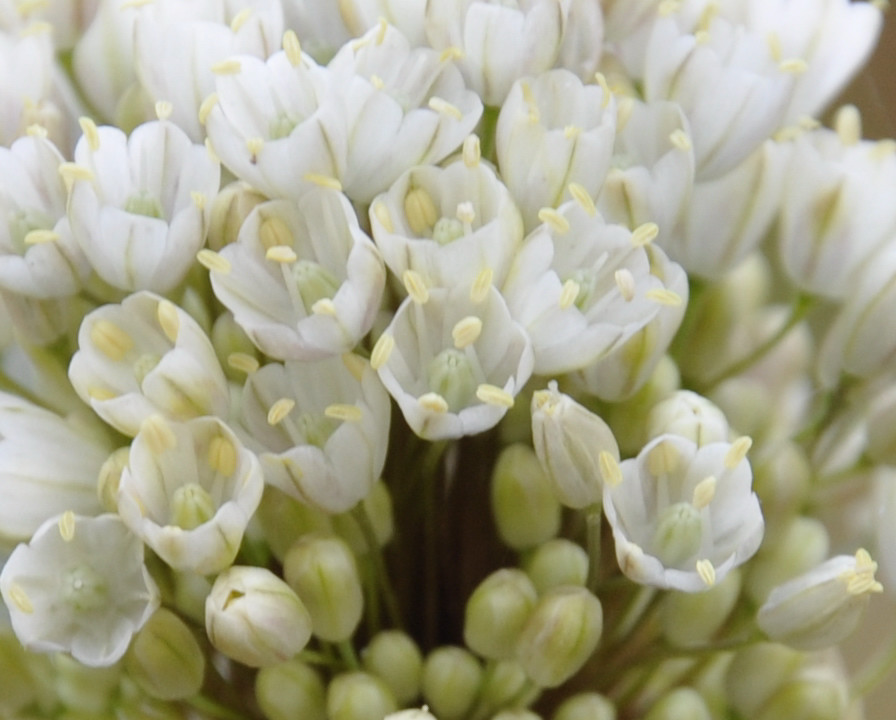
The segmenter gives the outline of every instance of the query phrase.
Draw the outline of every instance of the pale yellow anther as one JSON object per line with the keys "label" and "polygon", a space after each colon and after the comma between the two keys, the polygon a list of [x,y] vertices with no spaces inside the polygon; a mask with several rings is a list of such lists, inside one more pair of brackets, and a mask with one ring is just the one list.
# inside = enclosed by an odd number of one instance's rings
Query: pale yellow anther
{"label": "pale yellow anther", "polygon": [[313,303],[311,307],[311,311],[313,314],[321,316],[336,317],[338,313],[336,306],[331,298],[321,298]]}
{"label": "pale yellow anther", "polygon": [[679,11],[681,6],[680,0],[663,0],[658,7],[658,14],[662,17],[667,17]]}
{"label": "pale yellow anther", "polygon": [[537,216],[539,220],[547,225],[557,234],[561,235],[567,233],[570,228],[570,224],[568,220],[556,210],[552,208],[547,207],[540,209]]}
{"label": "pale yellow anther", "polygon": [[261,222],[258,232],[259,241],[266,250],[276,247],[292,247],[294,240],[293,234],[288,224],[280,216],[268,216]]}
{"label": "pale yellow anther", "polygon": [[566,139],[573,140],[577,138],[582,132],[582,128],[574,125],[568,125],[564,127],[563,133]]}
{"label": "pale yellow anther", "polygon": [[616,487],[622,482],[623,478],[620,465],[615,457],[608,450],[604,450],[599,453],[598,460],[599,468],[603,479],[611,488]]}
{"label": "pale yellow anther", "polygon": [[395,341],[393,335],[385,334],[379,337],[371,353],[370,363],[372,370],[378,370],[387,363],[395,346]]}
{"label": "pale yellow anther", "polygon": [[209,466],[214,470],[224,476],[231,476],[237,468],[238,460],[238,456],[237,449],[234,445],[228,438],[221,436],[217,436],[211,439],[209,445],[207,461]]}
{"label": "pale yellow anther", "polygon": [[210,67],[213,74],[220,75],[230,75],[239,74],[241,71],[241,64],[239,60],[233,59],[229,59],[215,63]]}
{"label": "pale yellow anther", "polygon": [[530,85],[526,82],[521,82],[520,86],[524,102],[527,105],[529,114],[528,119],[533,124],[537,124],[540,120],[540,114],[534,94]]}
{"label": "pale yellow anther", "polygon": [[75,515],[73,511],[69,510],[61,514],[57,524],[61,538],[66,542],[73,540],[75,533]]}
{"label": "pale yellow anther", "polygon": [[513,407],[514,403],[514,398],[510,393],[499,387],[491,384],[483,383],[478,386],[476,392],[476,397],[485,404],[509,409]]}
{"label": "pale yellow anther", "polygon": [[645,297],[664,306],[673,307],[679,307],[684,303],[683,298],[678,294],[673,291],[666,288],[654,288],[645,293]]}
{"label": "pale yellow anther", "polygon": [[709,2],[706,6],[698,19],[697,25],[698,31],[706,31],[708,32],[713,21],[718,14],[719,10],[719,5],[715,2]]}
{"label": "pale yellow anther", "polygon": [[171,102],[163,100],[158,100],[153,107],[157,118],[161,121],[167,120],[173,112],[173,106]]}
{"label": "pale yellow anther", "polygon": [[232,32],[237,33],[246,22],[252,15],[253,11],[251,7],[246,7],[237,13],[230,22],[230,28]]}
{"label": "pale yellow anther", "polygon": [[839,108],[835,116],[834,126],[841,143],[846,146],[850,146],[858,144],[862,138],[862,120],[860,112],[856,106],[848,104]]}
{"label": "pale yellow anther", "polygon": [[711,561],[707,559],[697,561],[696,566],[696,571],[703,582],[708,588],[714,586],[716,581],[716,574],[715,569]]}
{"label": "pale yellow anther", "polygon": [[559,302],[559,307],[564,310],[573,306],[581,290],[580,284],[571,279],[567,279],[562,287]]}
{"label": "pale yellow anther", "polygon": [[878,567],[877,563],[873,561],[867,550],[861,548],[855,553],[856,569],[843,574],[847,584],[847,592],[852,595],[857,596],[873,592],[883,592],[883,586],[875,580],[874,575]]}
{"label": "pale yellow anther", "polygon": [[622,268],[614,272],[614,279],[621,295],[625,301],[631,301],[635,296],[635,279],[631,272],[626,268]]}
{"label": "pale yellow anther", "polygon": [[8,589],[8,595],[14,606],[20,611],[26,614],[32,614],[34,610],[33,606],[25,590],[17,583],[11,583]]}
{"label": "pale yellow anther", "polygon": [[424,409],[434,413],[443,414],[448,412],[449,406],[446,400],[440,395],[434,392],[430,392],[420,396],[417,401],[420,406]]}
{"label": "pale yellow anther", "polygon": [[466,348],[476,342],[481,334],[483,326],[482,320],[475,316],[467,316],[456,323],[452,329],[452,337],[455,348],[460,349]]}
{"label": "pale yellow anther", "polygon": [[378,21],[378,27],[376,36],[375,41],[376,45],[381,45],[385,40],[388,29],[388,23],[386,19],[381,16]]}
{"label": "pale yellow anther", "polygon": [[280,398],[269,409],[267,416],[268,425],[275,426],[284,420],[294,408],[296,403],[292,398]]}
{"label": "pale yellow anther", "polygon": [[[458,204],[456,210],[456,218],[466,226],[471,226],[476,217],[474,207],[472,202],[466,201]],[[469,232],[470,228],[465,227],[465,231]]]}
{"label": "pale yellow anther", "polygon": [[890,139],[883,139],[874,143],[871,152],[872,157],[879,160],[896,153],[896,140]]}
{"label": "pale yellow anther", "polygon": [[603,73],[597,72],[595,75],[595,80],[602,91],[601,108],[606,109],[607,108],[613,95],[613,94],[606,77]]}
{"label": "pale yellow anther", "polygon": [[780,63],[783,58],[783,53],[780,38],[777,32],[769,32],[766,36],[766,40],[772,60],[777,63]]}
{"label": "pale yellow anther", "polygon": [[207,199],[205,194],[199,191],[190,191],[191,200],[198,210],[204,210]]}
{"label": "pale yellow anther", "polygon": [[482,269],[477,275],[472,284],[470,294],[470,299],[474,304],[478,304],[482,302],[487,298],[492,286],[494,274],[492,269],[487,267]]}
{"label": "pale yellow anther", "polygon": [[617,134],[622,132],[626,127],[634,111],[635,105],[634,99],[627,97],[623,97],[617,104],[616,130]]}
{"label": "pale yellow anther", "polygon": [[219,97],[217,93],[212,93],[203,99],[198,111],[198,116],[199,122],[204,126],[208,117],[212,110],[219,101]]}
{"label": "pale yellow anther", "polygon": [[355,379],[360,382],[362,379],[366,370],[369,366],[369,361],[357,354],[350,352],[341,356],[342,362]]}
{"label": "pale yellow anther", "polygon": [[429,299],[429,294],[427,285],[422,275],[416,271],[408,269],[404,271],[402,275],[402,281],[405,288],[412,301],[418,304],[425,304]]}
{"label": "pale yellow anther", "polygon": [[726,468],[731,470],[738,466],[745,458],[752,445],[752,439],[748,436],[741,436],[734,441],[729,449],[726,453],[723,461]]}
{"label": "pale yellow anther", "polygon": [[798,118],[798,123],[799,127],[807,131],[817,130],[821,126],[821,122],[815,118],[808,115],[803,115]]}
{"label": "pale yellow anther", "polygon": [[329,418],[346,422],[359,422],[363,417],[363,412],[358,406],[351,404],[344,404],[336,403],[326,407],[324,411],[324,415]]}
{"label": "pale yellow anther", "polygon": [[697,30],[694,34],[695,40],[698,45],[703,45],[708,43],[710,39],[710,33],[705,30]]}
{"label": "pale yellow anther", "polygon": [[462,151],[462,156],[465,166],[469,168],[475,168],[479,164],[481,157],[481,152],[480,139],[474,134],[470,134],[464,141]]}
{"label": "pale yellow anther", "polygon": [[692,143],[689,136],[684,130],[679,128],[674,131],[669,135],[669,139],[673,146],[682,151],[690,151],[692,148]]}
{"label": "pale yellow anther", "polygon": [[380,76],[374,74],[370,76],[370,82],[373,87],[378,90],[382,90],[384,88],[385,84],[383,80]]}
{"label": "pale yellow anther", "polygon": [[778,65],[779,70],[788,74],[798,75],[804,73],[808,69],[808,65],[805,60],[798,58],[792,58],[781,61]]}
{"label": "pale yellow anther", "polygon": [[210,138],[206,137],[204,144],[208,156],[215,164],[220,164],[220,159],[212,143]]}
{"label": "pale yellow anther", "polygon": [[173,303],[163,298],[159,303],[157,307],[157,319],[165,335],[171,343],[175,343],[177,339],[179,330],[180,319],[177,308]]}
{"label": "pale yellow anther", "polygon": [[405,217],[412,232],[417,236],[424,236],[431,232],[434,225],[438,219],[438,214],[432,197],[424,187],[415,187],[406,194],[404,202]]}
{"label": "pale yellow anther", "polygon": [[465,55],[464,51],[459,47],[455,46],[451,46],[442,51],[439,57],[440,62],[448,62],[463,59]]}
{"label": "pale yellow anther", "polygon": [[435,97],[431,97],[428,103],[428,107],[434,111],[442,115],[446,115],[458,121],[462,119],[463,115],[459,109],[449,102],[441,98]]}
{"label": "pale yellow anther", "polygon": [[641,225],[633,230],[631,240],[632,244],[637,247],[642,247],[652,242],[659,235],[659,228],[657,224],[652,222],[648,222]]}
{"label": "pale yellow anther", "polygon": [[108,388],[100,386],[89,386],[87,390],[87,394],[90,399],[100,402],[105,402],[117,398],[118,394],[114,391]]}
{"label": "pale yellow anther", "polygon": [[251,157],[250,159],[253,164],[257,162],[258,157],[264,148],[265,142],[263,138],[259,137],[254,137],[246,140],[246,147]]}
{"label": "pale yellow anther", "polygon": [[98,150],[100,146],[100,139],[97,126],[91,118],[85,116],[81,116],[78,121],[84,136],[87,142],[89,149],[94,152]]}
{"label": "pale yellow anther", "polygon": [[150,451],[155,455],[160,455],[177,446],[177,438],[166,419],[160,415],[154,414],[145,419],[140,427],[139,436],[144,439]]}
{"label": "pale yellow anther", "polygon": [[325,189],[329,189],[338,191],[342,191],[342,184],[338,179],[325,175],[314,173],[306,173],[303,177],[303,179]]}
{"label": "pale yellow anther", "polygon": [[596,215],[596,207],[592,198],[586,189],[581,184],[573,182],[568,185],[568,190],[573,198],[588,215],[592,217]]}
{"label": "pale yellow anther", "polygon": [[64,162],[59,165],[58,171],[63,179],[68,189],[70,189],[75,181],[91,181],[95,178],[93,172],[88,168],[79,164],[71,162]]}
{"label": "pale yellow anther", "polygon": [[265,255],[265,259],[271,261],[283,264],[289,264],[294,262],[298,259],[294,250],[288,246],[279,245],[267,249]]}
{"label": "pale yellow anther", "polygon": [[228,355],[227,360],[228,366],[235,370],[242,372],[248,375],[257,371],[260,365],[258,360],[251,355],[239,352],[235,352]]}
{"label": "pale yellow anther", "polygon": [[698,510],[705,508],[712,502],[716,491],[717,481],[714,476],[708,476],[695,486],[691,504]]}
{"label": "pale yellow anther", "polygon": [[372,213],[374,217],[380,224],[386,232],[391,233],[395,231],[389,211],[385,204],[381,200],[374,203],[372,209]]}
{"label": "pale yellow anther", "polygon": [[30,124],[26,129],[26,135],[30,137],[44,138],[44,139],[48,137],[48,132],[47,128],[41,125],[34,123],[36,124]]}
{"label": "pale yellow anther", "polygon": [[121,361],[134,346],[133,340],[127,332],[114,323],[108,320],[98,320],[91,325],[90,332],[90,338],[95,347],[110,359],[115,362]]}
{"label": "pale yellow anther", "polygon": [[658,477],[672,473],[678,468],[681,460],[680,454],[675,446],[670,441],[662,441],[649,451],[647,459],[647,466],[648,470],[653,476]]}
{"label": "pale yellow anther", "polygon": [[294,30],[287,30],[284,34],[282,40],[282,47],[289,63],[294,67],[299,66],[302,60],[302,51],[299,39]]}
{"label": "pale yellow anther", "polygon": [[41,229],[37,229],[27,232],[24,238],[24,243],[27,245],[35,245],[50,242],[54,242],[60,239],[60,235],[52,230]]}
{"label": "pale yellow anther", "polygon": [[196,256],[198,262],[212,272],[220,273],[225,275],[230,273],[232,269],[231,263],[225,258],[218,253],[212,250],[206,248],[199,251]]}

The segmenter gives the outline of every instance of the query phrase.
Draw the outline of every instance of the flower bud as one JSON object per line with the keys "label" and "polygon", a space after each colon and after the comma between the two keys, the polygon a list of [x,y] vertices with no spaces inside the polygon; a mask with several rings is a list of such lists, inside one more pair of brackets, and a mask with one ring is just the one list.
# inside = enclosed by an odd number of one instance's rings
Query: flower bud
{"label": "flower bud", "polygon": [[563,702],[557,709],[552,720],[616,720],[616,710],[612,702],[600,694],[592,692],[587,692],[574,695]]}
{"label": "flower bud", "polygon": [[532,401],[532,425],[534,449],[550,479],[557,499],[564,505],[579,510],[600,501],[607,467],[618,467],[619,451],[611,430],[602,419],[576,402],[570,397],[558,391],[556,382],[552,381],[546,390],[535,392]]}
{"label": "flower bud", "polygon": [[251,187],[248,183],[241,181],[235,181],[222,188],[215,198],[212,205],[208,232],[207,245],[213,250],[218,251],[226,245],[236,241],[242,224],[254,208],[268,199],[265,195]]}
{"label": "flower bud", "polygon": [[496,714],[492,718],[492,720],[542,720],[542,716],[528,709],[512,709],[508,710],[504,710]]}
{"label": "flower bud", "polygon": [[326,720],[326,690],[319,674],[311,667],[305,663],[295,659],[280,664],[261,668],[256,676],[255,683],[255,698],[267,720]]}
{"label": "flower bud", "polygon": [[823,523],[817,519],[800,516],[796,516],[788,521],[778,531],[774,541],[763,547],[749,567],[745,589],[750,598],[758,605],[764,602],[773,588],[822,563],[829,553],[829,541],[827,529]]}
{"label": "flower bud", "polygon": [[390,714],[383,719],[385,720],[438,720],[429,712],[425,705],[422,709],[409,709]]}
{"label": "flower bud", "polygon": [[285,582],[266,569],[258,567],[234,566],[219,575],[206,602],[206,629],[210,640],[217,649],[234,660],[253,667],[262,667],[279,663],[289,659],[304,648],[310,638],[312,622],[309,613],[301,601]]}
{"label": "flower bud", "polygon": [[753,718],[759,709],[799,668],[805,657],[802,653],[779,644],[769,643],[756,643],[736,653],[728,668],[725,681],[725,690],[731,707],[740,717]]}
{"label": "flower bud", "polygon": [[806,501],[810,488],[811,469],[804,450],[795,442],[787,441],[776,447],[773,455],[755,467],[754,488],[761,502],[764,514],[767,519],[786,517],[797,512]]}
{"label": "flower bud", "polygon": [[555,536],[559,530],[561,518],[561,508],[551,489],[551,485],[534,451],[527,445],[519,443],[506,447],[500,454],[492,472],[491,485],[492,512],[499,536],[510,547],[519,550],[530,548]]}
{"label": "flower bud", "polygon": [[297,500],[271,485],[266,485],[256,516],[266,541],[275,557],[282,563],[287,553],[294,543],[303,536],[312,533],[332,534],[333,530],[331,515],[322,510]]}
{"label": "flower bud", "polygon": [[670,592],[664,602],[661,615],[663,635],[672,645],[685,648],[699,646],[708,642],[725,621],[733,609],[739,597],[741,586],[741,578],[739,570],[735,569],[719,582],[702,593]]}
{"label": "flower bud", "polygon": [[581,587],[561,587],[550,591],[540,599],[524,628],[517,644],[517,658],[523,665],[530,678],[541,687],[556,687],[564,682],[578,671],[591,655],[596,647],[602,632],[602,610],[600,602],[592,593]]}
{"label": "flower bud", "polygon": [[361,619],[363,608],[363,593],[356,563],[349,546],[336,536],[310,535],[298,541],[289,551],[284,560],[284,575],[287,581],[300,597],[310,613],[313,634],[324,641],[341,642],[350,638]]}
{"label": "flower bud", "polygon": [[363,672],[351,672],[336,676],[330,683],[327,689],[326,708],[328,720],[380,720],[390,713],[395,712],[398,708],[395,700],[387,685],[377,677]]}
{"label": "flower bud", "polygon": [[846,702],[842,688],[824,679],[806,679],[788,683],[772,697],[757,715],[753,716],[757,720],[778,720],[782,718],[810,718],[814,720],[840,720],[846,716]]}
{"label": "flower bud", "polygon": [[565,585],[585,586],[589,564],[588,555],[581,546],[564,538],[556,538],[542,544],[531,552],[524,562],[523,568],[533,583],[540,595],[552,588]]}
{"label": "flower bud", "polygon": [[475,701],[483,676],[483,672],[479,662],[474,655],[464,648],[452,646],[444,646],[435,649],[426,658],[423,665],[422,686],[423,696],[439,720],[458,720],[466,716]]}
{"label": "flower bud", "polygon": [[407,634],[398,630],[387,630],[376,634],[361,654],[364,669],[382,679],[389,687],[399,705],[406,705],[415,699],[420,691],[423,658],[415,641]]}
{"label": "flower bud", "polygon": [[726,442],[729,438],[729,426],[724,414],[717,406],[707,399],[694,392],[686,390],[680,390],[653,407],[648,417],[648,434],[651,438],[667,433],[683,436],[693,441],[699,446],[714,442]]}
{"label": "flower bud", "polygon": [[60,653],[53,658],[53,688],[59,701],[73,713],[81,712],[88,717],[100,715],[108,711],[115,701],[116,691],[121,678],[120,666],[98,667],[90,667],[64,654]]}
{"label": "flower bud", "polygon": [[654,704],[644,720],[711,720],[711,716],[705,702],[699,693],[692,688],[682,687],[671,691]]}
{"label": "flower bud", "polygon": [[164,700],[178,700],[188,698],[198,693],[202,685],[205,668],[205,658],[195,637],[185,623],[174,613],[164,608],[159,608],[135,637],[126,656],[126,669],[131,678],[135,680],[142,690],[152,697]]}
{"label": "flower bud", "polygon": [[483,679],[478,701],[488,707],[502,707],[512,703],[519,704],[526,704],[521,695],[528,683],[527,675],[519,662],[515,660],[499,660],[490,665],[489,671]]}
{"label": "flower bud", "polygon": [[464,626],[464,639],[467,646],[479,655],[491,659],[507,659],[514,656],[515,644],[536,603],[537,591],[529,578],[522,571],[514,569],[502,569],[492,573],[479,584],[467,601]]}

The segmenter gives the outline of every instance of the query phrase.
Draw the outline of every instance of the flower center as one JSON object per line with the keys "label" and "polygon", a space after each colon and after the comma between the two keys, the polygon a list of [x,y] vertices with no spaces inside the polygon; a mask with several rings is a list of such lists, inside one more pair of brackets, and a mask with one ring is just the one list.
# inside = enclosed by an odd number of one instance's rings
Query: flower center
{"label": "flower center", "polygon": [[108,589],[103,577],[93,568],[88,565],[80,565],[67,571],[63,578],[62,594],[66,602],[78,611],[86,611],[103,607],[108,602]]}
{"label": "flower center", "polygon": [[329,299],[334,296],[340,287],[340,283],[333,274],[316,262],[303,259],[294,263],[292,267],[293,279],[306,309],[310,310],[315,303],[322,299]]}
{"label": "flower center", "polygon": [[211,519],[216,511],[215,505],[208,491],[196,483],[189,483],[176,489],[173,494],[171,513],[171,523],[185,530],[191,530],[203,524]]}
{"label": "flower center", "polygon": [[427,368],[427,379],[430,390],[440,395],[446,401],[451,412],[456,412],[472,403],[478,385],[472,363],[465,353],[455,348],[449,348],[442,351],[432,359]]}
{"label": "flower center", "polygon": [[127,199],[124,207],[125,211],[134,214],[160,219],[164,216],[162,207],[158,199],[153,196],[145,190],[141,190]]}
{"label": "flower center", "polygon": [[667,567],[676,567],[696,554],[700,547],[702,538],[702,523],[700,511],[689,502],[679,502],[668,507],[660,514],[652,541],[653,554]]}

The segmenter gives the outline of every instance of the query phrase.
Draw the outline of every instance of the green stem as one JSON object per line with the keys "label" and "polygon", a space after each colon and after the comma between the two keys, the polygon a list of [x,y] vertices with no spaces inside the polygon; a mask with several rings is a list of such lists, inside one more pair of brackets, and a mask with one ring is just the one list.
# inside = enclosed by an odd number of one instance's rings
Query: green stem
{"label": "green stem", "polygon": [[371,562],[374,578],[382,597],[391,625],[396,628],[403,628],[397,597],[391,582],[381,549],[379,544],[371,521],[363,503],[360,503],[351,511],[360,528],[368,550],[367,555]]}
{"label": "green stem", "polygon": [[585,510],[586,536],[586,545],[589,561],[586,586],[592,593],[597,593],[599,575],[601,551],[601,536],[602,504],[599,500]]}
{"label": "green stem", "polygon": [[347,668],[351,670],[361,670],[361,664],[355,649],[350,640],[345,640],[337,643],[335,645],[340,657]]}
{"label": "green stem", "polygon": [[485,106],[483,114],[477,129],[480,140],[480,151],[481,157],[493,163],[497,164],[496,148],[496,128],[500,107]]}
{"label": "green stem", "polygon": [[428,449],[421,465],[423,492],[424,542],[424,580],[425,594],[424,623],[426,644],[431,647],[436,644],[439,626],[439,587],[438,550],[439,546],[438,525],[438,508],[439,466],[448,444],[445,440],[431,444]]}
{"label": "green stem", "polygon": [[657,590],[650,586],[641,586],[626,612],[617,624],[610,640],[615,644],[622,642],[636,627],[641,619],[653,605],[657,597]]}
{"label": "green stem", "polygon": [[218,718],[222,720],[246,720],[244,716],[217,702],[203,695],[197,695],[185,701],[187,704],[198,711],[204,716]]}

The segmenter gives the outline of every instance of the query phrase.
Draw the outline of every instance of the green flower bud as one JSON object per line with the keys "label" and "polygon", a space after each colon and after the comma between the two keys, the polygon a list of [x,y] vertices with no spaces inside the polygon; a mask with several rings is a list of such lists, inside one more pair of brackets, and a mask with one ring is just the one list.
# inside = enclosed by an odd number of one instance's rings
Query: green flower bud
{"label": "green flower bud", "polygon": [[723,624],[737,602],[741,587],[741,576],[738,569],[734,569],[719,582],[702,593],[670,592],[665,599],[660,617],[664,636],[673,645],[680,647],[693,647],[706,644]]}
{"label": "green flower bud", "polygon": [[323,511],[302,503],[271,485],[266,485],[256,516],[269,546],[275,557],[282,563],[288,551],[302,536],[312,533],[330,534],[333,530],[331,516]]}
{"label": "green flower bud", "polygon": [[320,675],[306,663],[294,659],[277,665],[261,668],[256,676],[255,683],[255,697],[267,720],[327,720],[326,707],[326,690]]}
{"label": "green flower bud", "polygon": [[602,610],[600,602],[592,593],[581,587],[566,586],[551,590],[540,599],[524,628],[517,644],[517,657],[532,680],[541,687],[555,687],[563,683],[580,669],[595,650],[602,632]]}
{"label": "green flower bud", "polygon": [[483,684],[480,693],[480,702],[489,707],[502,707],[513,701],[520,702],[520,695],[528,682],[528,678],[520,663],[515,660],[499,660],[492,665],[489,672],[485,674]]}
{"label": "green flower bud", "polygon": [[118,449],[112,453],[102,465],[99,472],[97,490],[100,501],[104,509],[109,512],[117,512],[118,505],[117,500],[119,485],[123,469],[128,465],[129,445]]}
{"label": "green flower bud", "polygon": [[65,654],[59,653],[53,658],[54,672],[53,676],[55,693],[62,704],[73,711],[82,712],[86,715],[100,715],[106,712],[114,701],[121,678],[121,669],[118,664],[106,667],[92,667],[85,665]]}
{"label": "green flower bud", "polygon": [[528,709],[512,709],[502,711],[493,716],[492,715],[492,720],[542,720],[542,716]]}
{"label": "green flower bud", "polygon": [[206,576],[188,572],[173,574],[173,585],[174,603],[180,614],[199,624],[204,623],[205,615],[205,603],[211,591],[212,583]]}
{"label": "green flower bud", "polygon": [[354,556],[346,543],[338,537],[314,534],[304,537],[292,546],[284,560],[284,574],[287,582],[296,592],[310,613],[313,634],[323,640],[331,642],[341,642],[351,637],[360,621],[363,611],[363,595],[361,583]]}
{"label": "green flower bud", "polygon": [[[394,530],[394,521],[392,499],[387,486],[382,480],[378,480],[364,499],[360,503],[367,515],[378,547],[383,547],[391,540]],[[332,516],[333,529],[347,542],[356,555],[364,555],[369,551],[368,543],[352,511]]]}
{"label": "green flower bud", "polygon": [[701,695],[691,688],[683,687],[674,689],[668,693],[652,706],[644,720],[712,720],[708,709]]}
{"label": "green flower bud", "polygon": [[203,682],[205,667],[205,657],[194,635],[182,620],[174,613],[164,608],[159,608],[134,638],[125,659],[127,672],[143,691],[152,697],[163,700],[178,700],[188,698],[198,693]]}
{"label": "green flower bud", "polygon": [[841,720],[845,717],[847,704],[842,688],[826,679],[807,679],[787,683],[764,705],[759,713],[753,716],[754,720],[779,720],[783,718],[804,718],[808,720]]}
{"label": "green flower bud", "polygon": [[532,547],[555,536],[559,530],[561,519],[561,506],[554,496],[549,480],[534,451],[528,445],[516,444],[505,448],[500,454],[492,472],[491,487],[492,511],[499,535],[508,546],[520,550]]}
{"label": "green flower bud", "polygon": [[389,687],[399,705],[407,705],[419,695],[423,660],[421,652],[412,638],[404,632],[396,630],[388,630],[376,634],[361,654],[362,663],[365,670],[381,678]]}
{"label": "green flower bud", "polygon": [[731,662],[727,672],[725,686],[730,705],[740,718],[753,718],[762,706],[801,666],[805,658],[804,654],[781,645],[772,643],[757,643],[737,652]]}
{"label": "green flower bud", "polygon": [[616,709],[612,702],[600,694],[591,692],[574,695],[562,703],[557,709],[552,720],[616,720]]}
{"label": "green flower bud", "polygon": [[754,465],[754,489],[760,499],[769,528],[774,527],[776,518],[786,518],[797,513],[806,500],[810,490],[811,467],[804,450],[794,442],[789,441],[776,448],[772,456]]}
{"label": "green flower bud", "polygon": [[300,599],[284,581],[265,568],[234,566],[217,577],[206,603],[206,629],[210,641],[218,650],[235,660],[252,667],[262,667],[279,663],[289,659],[304,648],[311,635],[311,617]]}
{"label": "green flower bud", "polygon": [[451,646],[446,646],[434,649],[426,658],[423,665],[422,688],[424,698],[435,715],[441,720],[459,720],[464,717],[473,705],[482,680],[483,672],[479,662],[473,654],[463,648]]}
{"label": "green flower bud", "polygon": [[425,707],[421,709],[413,709],[403,710],[389,715],[383,720],[437,720],[432,714],[427,711],[429,710]]}
{"label": "green flower bud", "polygon": [[362,672],[352,672],[339,675],[332,679],[327,689],[326,710],[328,720],[380,720],[398,709],[395,699],[386,684],[375,676]]}
{"label": "green flower bud", "polygon": [[523,567],[540,595],[553,588],[566,585],[585,586],[589,564],[588,555],[582,547],[572,541],[562,538],[555,538],[542,544],[530,553],[523,563]]}
{"label": "green flower bud", "polygon": [[261,193],[242,181],[235,181],[224,187],[216,196],[213,202],[208,234],[208,247],[216,251],[228,244],[236,241],[238,234],[243,222],[255,206],[268,200],[265,196]]}
{"label": "green flower bud", "polygon": [[517,569],[500,569],[483,580],[472,593],[466,604],[464,628],[464,641],[470,649],[482,656],[491,659],[507,659],[514,656],[516,643],[522,630],[533,611],[537,598],[536,588],[526,574]]}

